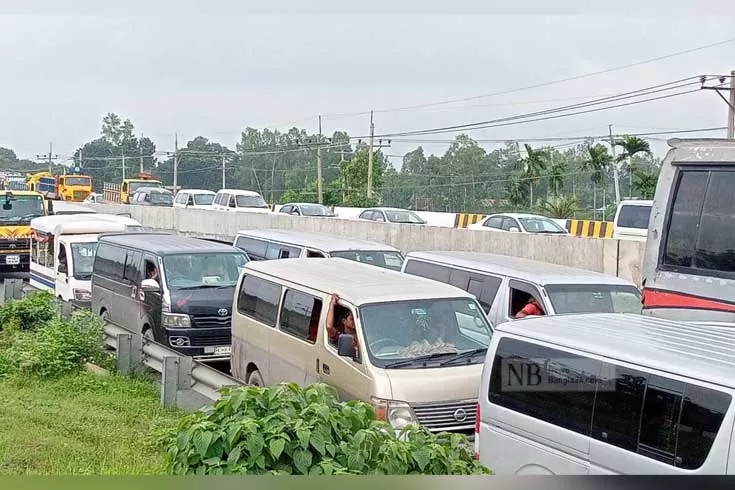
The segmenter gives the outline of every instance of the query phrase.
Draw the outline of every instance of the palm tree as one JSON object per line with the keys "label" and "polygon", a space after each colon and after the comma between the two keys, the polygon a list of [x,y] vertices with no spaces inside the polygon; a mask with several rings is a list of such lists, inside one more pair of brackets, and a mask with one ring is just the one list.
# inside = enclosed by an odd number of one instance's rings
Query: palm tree
{"label": "palm tree", "polygon": [[508,198],[512,205],[517,206],[526,200],[527,196],[527,190],[523,178],[523,174],[516,172],[514,172],[507,184]]}
{"label": "palm tree", "polygon": [[552,218],[561,219],[569,219],[573,217],[578,210],[579,212],[578,200],[576,196],[559,196],[553,199],[544,201],[540,207],[542,213]]}
{"label": "palm tree", "polygon": [[[622,139],[615,142],[615,145],[620,147],[623,149],[623,153],[617,158],[617,163],[627,161],[627,165],[629,185],[629,194],[632,194],[632,178],[634,170],[632,162],[633,156],[640,153],[651,154],[650,144],[648,142],[637,136],[626,135]],[[619,188],[618,190],[618,197],[619,195]]]}
{"label": "palm tree", "polygon": [[610,166],[613,162],[613,157],[609,153],[607,147],[601,144],[597,144],[593,146],[588,144],[588,155],[586,159],[581,162],[580,169],[586,172],[590,172],[590,178],[593,183],[593,208],[597,210],[597,203],[596,198],[597,189],[600,185],[604,181]]}
{"label": "palm tree", "polygon": [[535,150],[529,145],[525,143],[526,157],[521,160],[523,167],[523,178],[528,185],[529,191],[529,201],[531,206],[533,206],[533,187],[538,181],[543,171],[546,170],[546,164],[549,153],[547,150]]}
{"label": "palm tree", "polygon": [[564,184],[564,175],[566,174],[567,170],[566,162],[562,160],[554,160],[551,165],[548,176],[549,186],[553,191],[554,196],[558,196],[560,190]]}
{"label": "palm tree", "polygon": [[658,176],[652,172],[645,170],[633,170],[635,179],[632,183],[632,188],[641,194],[644,199],[650,199],[655,193],[656,186],[657,184]]}

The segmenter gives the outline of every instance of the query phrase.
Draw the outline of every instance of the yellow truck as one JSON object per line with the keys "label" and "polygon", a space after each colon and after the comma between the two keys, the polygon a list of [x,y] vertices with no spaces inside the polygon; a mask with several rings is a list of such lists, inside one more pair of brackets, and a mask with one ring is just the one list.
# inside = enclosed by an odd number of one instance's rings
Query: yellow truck
{"label": "yellow truck", "polygon": [[[28,186],[28,190],[38,192],[50,199],[77,202],[83,202],[93,190],[91,177],[75,173],[64,173],[63,175],[55,176],[48,172],[41,172],[28,175],[26,182]],[[77,167],[76,172],[80,171]]]}
{"label": "yellow truck", "polygon": [[49,211],[48,202],[41,193],[21,190],[0,190],[0,272],[29,271],[30,257],[30,245],[31,231],[30,222],[33,218],[48,215]]}
{"label": "yellow truck", "polygon": [[104,183],[103,194],[104,201],[125,204],[130,204],[130,199],[137,190],[144,187],[152,187],[163,188],[162,182],[158,178],[147,172],[141,172],[136,175],[136,178],[124,179],[121,184],[109,183]]}

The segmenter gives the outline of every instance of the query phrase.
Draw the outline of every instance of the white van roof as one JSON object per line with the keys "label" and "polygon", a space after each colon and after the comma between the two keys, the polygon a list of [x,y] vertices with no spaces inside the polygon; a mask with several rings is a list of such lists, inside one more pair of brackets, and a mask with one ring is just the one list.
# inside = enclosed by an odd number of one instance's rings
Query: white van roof
{"label": "white van roof", "polygon": [[53,213],[67,213],[90,214],[96,214],[96,211],[93,209],[81,204],[71,202],[59,201],[53,201]]}
{"label": "white van roof", "polygon": [[301,247],[314,249],[327,252],[347,251],[351,250],[372,251],[383,251],[400,252],[395,248],[381,243],[370,241],[350,238],[323,233],[311,232],[304,232],[295,230],[275,229],[255,229],[251,230],[244,230],[238,231],[237,236],[245,236],[259,239],[276,241]]}
{"label": "white van roof", "polygon": [[341,258],[318,259],[313,257],[263,261],[251,261],[246,264],[245,269],[251,269],[278,280],[302,285],[328,294],[337,293],[343,299],[356,305],[404,300],[415,300],[445,298],[475,298],[472,295],[458,288],[435,281]]}
{"label": "white van roof", "polygon": [[56,235],[89,234],[115,232],[125,231],[127,226],[141,226],[139,222],[127,217],[105,214],[100,214],[88,215],[83,214],[79,215],[67,215],[57,216],[55,215],[40,217],[32,219],[30,224],[32,229],[42,232]]}
{"label": "white van roof", "polygon": [[406,256],[406,260],[413,258],[496,274],[515,278],[543,286],[553,284],[602,284],[636,286],[631,282],[618,277],[587,270],[564,266],[522,258],[495,254],[459,251],[426,251],[424,252],[411,252]]}
{"label": "white van roof", "polygon": [[226,193],[236,195],[254,196],[258,196],[262,197],[260,193],[254,191],[238,189],[220,189],[217,193],[217,194],[222,193]]}
{"label": "white van roof", "polygon": [[653,200],[639,200],[634,199],[630,200],[623,200],[618,204],[618,208],[629,205],[638,206],[652,206],[653,204]]}
{"label": "white van roof", "polygon": [[217,195],[214,191],[202,189],[194,189],[185,188],[177,190],[177,193],[203,194],[206,195]]}
{"label": "white van roof", "polygon": [[495,332],[504,332],[569,348],[595,355],[675,374],[735,389],[735,328],[676,322],[640,315],[616,313],[612,314],[576,314],[536,317],[498,325]]}

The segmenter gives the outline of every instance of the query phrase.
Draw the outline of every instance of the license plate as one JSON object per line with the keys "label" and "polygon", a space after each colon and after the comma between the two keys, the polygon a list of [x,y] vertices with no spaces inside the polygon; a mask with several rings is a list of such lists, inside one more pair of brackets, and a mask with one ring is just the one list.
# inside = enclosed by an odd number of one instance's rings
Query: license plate
{"label": "license plate", "polygon": [[6,264],[11,265],[16,265],[20,264],[20,256],[18,255],[7,255],[6,258]]}
{"label": "license plate", "polygon": [[231,354],[231,346],[219,346],[217,347],[206,347],[204,348],[204,352],[205,354],[216,355],[227,355]]}

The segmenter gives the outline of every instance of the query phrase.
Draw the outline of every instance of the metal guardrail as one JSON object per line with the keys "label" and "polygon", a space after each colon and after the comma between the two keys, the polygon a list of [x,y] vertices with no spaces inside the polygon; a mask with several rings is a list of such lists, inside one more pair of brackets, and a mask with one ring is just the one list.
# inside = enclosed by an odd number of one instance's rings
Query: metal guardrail
{"label": "metal guardrail", "polygon": [[[219,390],[224,387],[244,386],[242,382],[204,363],[189,356],[185,356],[136,332],[131,331],[113,323],[107,323],[104,327],[103,344],[115,352],[117,374],[128,375],[148,369],[160,374],[161,405],[165,407],[176,406],[189,409],[197,409],[215,402],[219,397]],[[18,300],[37,290],[20,279],[5,279],[5,301]],[[70,302],[59,302],[61,314],[70,315],[75,308]]]}

